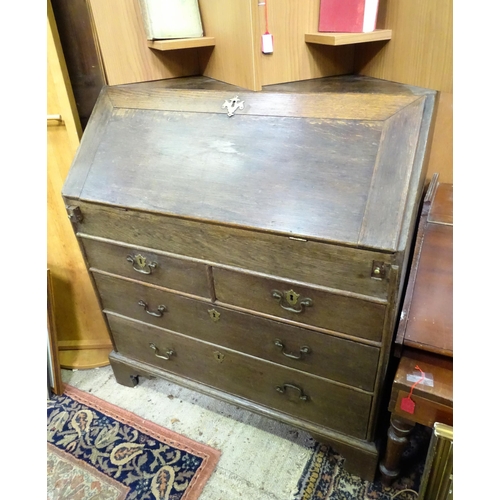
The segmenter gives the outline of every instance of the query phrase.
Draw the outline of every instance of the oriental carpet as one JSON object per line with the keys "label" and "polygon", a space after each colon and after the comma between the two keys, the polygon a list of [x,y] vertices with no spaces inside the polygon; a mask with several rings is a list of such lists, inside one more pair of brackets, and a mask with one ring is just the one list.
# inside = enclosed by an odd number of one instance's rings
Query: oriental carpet
{"label": "oriental carpet", "polygon": [[401,462],[401,475],[389,486],[384,486],[379,479],[372,483],[349,473],[343,468],[344,458],[328,446],[317,443],[313,453],[305,467],[298,484],[296,495],[293,500],[394,500],[416,500],[424,468],[430,435],[430,429],[417,425],[410,438],[409,445],[403,455]]}
{"label": "oriental carpet", "polygon": [[48,400],[47,431],[47,498],[53,500],[196,500],[215,468],[221,453],[213,448],[194,441],[66,384],[63,396],[54,395]]}

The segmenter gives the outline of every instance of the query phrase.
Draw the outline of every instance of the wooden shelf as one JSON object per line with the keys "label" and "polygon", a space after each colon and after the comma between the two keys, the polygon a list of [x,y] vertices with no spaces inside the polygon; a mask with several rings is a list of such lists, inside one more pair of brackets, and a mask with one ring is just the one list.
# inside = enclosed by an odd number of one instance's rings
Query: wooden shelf
{"label": "wooden shelf", "polygon": [[69,350],[59,351],[59,357],[60,367],[64,369],[89,369],[101,367],[109,365],[109,355],[113,348],[108,348],[106,349]]}
{"label": "wooden shelf", "polygon": [[392,30],[388,29],[380,29],[372,32],[364,33],[318,33],[309,33],[305,34],[305,42],[318,44],[335,46],[352,44],[386,40],[390,40],[392,36]]}
{"label": "wooden shelf", "polygon": [[188,48],[209,47],[215,45],[215,37],[200,37],[198,38],[168,39],[164,40],[156,40],[147,42],[148,47],[157,50],[165,51],[170,50],[175,50]]}

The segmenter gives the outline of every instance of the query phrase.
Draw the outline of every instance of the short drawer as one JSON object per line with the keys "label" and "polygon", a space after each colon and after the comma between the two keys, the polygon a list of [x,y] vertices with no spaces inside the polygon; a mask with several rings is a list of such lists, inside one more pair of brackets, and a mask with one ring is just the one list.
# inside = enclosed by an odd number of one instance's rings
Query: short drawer
{"label": "short drawer", "polygon": [[172,289],[204,297],[210,297],[210,289],[206,266],[200,263],[170,257],[151,250],[144,250],[112,243],[86,238],[80,238],[90,267],[104,271]]}
{"label": "short drawer", "polygon": [[328,427],[361,439],[366,438],[367,426],[372,398],[369,394],[332,383],[327,380],[217,346],[145,324],[109,315],[108,319],[118,352],[126,356],[175,374],[218,389],[311,422]]}
{"label": "short drawer", "polygon": [[218,301],[309,325],[343,333],[362,338],[375,341],[381,341],[384,325],[386,310],[385,304],[364,300],[350,296],[340,295],[277,280],[268,279],[255,275],[214,268],[213,273],[216,297]]}
{"label": "short drawer", "polygon": [[[380,349],[333,336],[294,326],[215,305],[207,301],[197,300],[119,279],[94,273],[105,311],[117,313],[141,321],[257,357],[339,382],[372,392],[378,364]],[[146,302],[156,316],[147,313],[144,307],[139,305],[140,300]],[[158,306],[163,306],[162,311],[158,312]]]}

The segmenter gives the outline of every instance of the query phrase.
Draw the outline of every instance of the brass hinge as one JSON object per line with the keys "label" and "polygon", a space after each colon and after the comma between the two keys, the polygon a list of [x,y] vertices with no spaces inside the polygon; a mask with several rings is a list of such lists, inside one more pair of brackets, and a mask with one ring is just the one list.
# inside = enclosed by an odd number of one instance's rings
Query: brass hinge
{"label": "brass hinge", "polygon": [[81,212],[81,210],[79,206],[66,206],[66,210],[68,215],[69,220],[73,223],[83,222],[83,216]]}

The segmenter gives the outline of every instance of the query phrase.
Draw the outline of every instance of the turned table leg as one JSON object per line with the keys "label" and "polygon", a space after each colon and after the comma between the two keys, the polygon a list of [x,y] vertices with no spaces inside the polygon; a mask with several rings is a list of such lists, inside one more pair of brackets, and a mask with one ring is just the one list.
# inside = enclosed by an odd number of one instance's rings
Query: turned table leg
{"label": "turned table leg", "polygon": [[399,466],[401,457],[408,442],[408,437],[416,423],[391,415],[390,426],[387,434],[388,436],[386,449],[384,458],[380,464],[379,469],[382,476],[382,483],[387,486],[391,484],[400,474]]}

